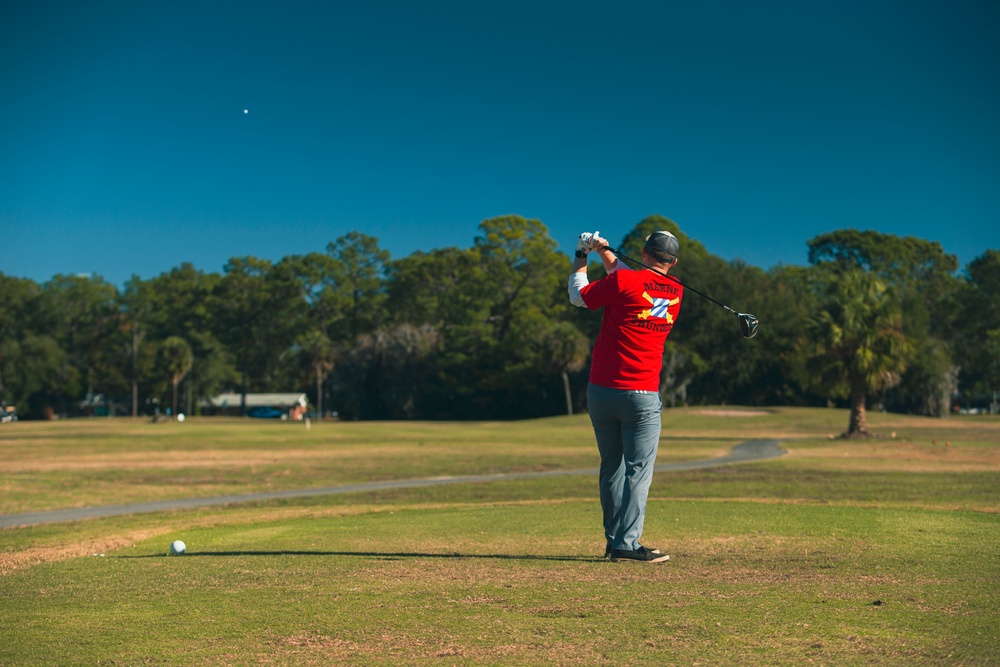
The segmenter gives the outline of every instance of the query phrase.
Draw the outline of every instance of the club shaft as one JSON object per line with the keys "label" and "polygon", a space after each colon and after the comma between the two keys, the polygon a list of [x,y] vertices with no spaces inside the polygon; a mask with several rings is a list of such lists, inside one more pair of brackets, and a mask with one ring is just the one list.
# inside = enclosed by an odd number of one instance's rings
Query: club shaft
{"label": "club shaft", "polygon": [[691,287],[675,277],[656,269],[641,261],[631,257],[621,251],[606,245],[605,248],[621,259],[635,263],[677,283],[686,289],[691,291],[735,314],[740,315],[737,311],[696,289]]}

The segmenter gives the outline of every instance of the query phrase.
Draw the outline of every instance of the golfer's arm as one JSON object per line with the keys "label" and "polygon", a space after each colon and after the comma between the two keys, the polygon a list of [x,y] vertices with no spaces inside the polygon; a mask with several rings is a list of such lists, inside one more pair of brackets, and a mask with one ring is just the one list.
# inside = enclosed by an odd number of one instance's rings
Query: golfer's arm
{"label": "golfer's arm", "polygon": [[606,273],[611,274],[619,268],[618,262],[619,262],[618,258],[611,252],[607,248],[607,246],[603,246],[596,250],[604,266]]}
{"label": "golfer's arm", "polygon": [[573,270],[569,277],[568,288],[569,299],[572,304],[579,307],[587,307],[579,291],[589,283],[587,275],[587,256],[582,257],[577,257],[574,259]]}

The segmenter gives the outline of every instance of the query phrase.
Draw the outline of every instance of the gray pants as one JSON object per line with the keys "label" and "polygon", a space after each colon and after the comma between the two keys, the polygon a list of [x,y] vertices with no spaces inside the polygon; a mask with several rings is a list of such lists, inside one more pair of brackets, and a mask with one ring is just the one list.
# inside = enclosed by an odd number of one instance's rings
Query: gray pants
{"label": "gray pants", "polygon": [[601,458],[599,480],[604,529],[607,541],[616,549],[636,550],[640,545],[639,541],[643,528],[648,492],[651,482],[660,437],[662,404],[658,393],[611,389],[591,384],[588,387],[588,407]]}

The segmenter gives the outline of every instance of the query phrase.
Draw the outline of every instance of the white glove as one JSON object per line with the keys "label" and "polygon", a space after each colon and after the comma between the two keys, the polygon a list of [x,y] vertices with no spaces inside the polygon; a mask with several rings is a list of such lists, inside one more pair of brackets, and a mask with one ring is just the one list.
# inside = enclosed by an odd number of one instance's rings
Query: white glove
{"label": "white glove", "polygon": [[598,230],[593,233],[585,232],[580,235],[577,245],[576,250],[584,253],[588,253],[592,251],[597,250],[609,244],[600,234]]}

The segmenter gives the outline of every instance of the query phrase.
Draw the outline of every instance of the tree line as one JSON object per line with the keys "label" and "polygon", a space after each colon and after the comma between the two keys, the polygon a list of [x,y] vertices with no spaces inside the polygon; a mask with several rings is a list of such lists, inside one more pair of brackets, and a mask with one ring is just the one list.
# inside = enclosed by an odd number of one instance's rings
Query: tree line
{"label": "tree line", "polygon": [[[254,257],[232,257],[220,273],[204,272],[187,263],[146,281],[135,275],[120,289],[99,277],[58,275],[44,283],[0,274],[0,401],[28,419],[80,414],[99,395],[112,400],[124,414],[142,415],[158,409],[198,414],[201,401],[220,392],[306,391],[315,410],[351,419],[507,419],[536,417],[584,410],[590,350],[600,326],[600,315],[570,306],[565,288],[571,265],[541,221],[505,215],[481,222],[471,248],[449,247],[392,259],[374,237],[354,231],[330,243],[323,252],[288,256],[276,262]],[[760,318],[760,335],[743,340],[732,314],[691,293],[686,294],[678,321],[665,347],[661,391],[665,404],[851,405],[853,430],[863,431],[865,405],[914,414],[946,416],[955,395],[974,401],[1000,389],[1000,253],[989,249],[963,268],[934,241],[844,229],[808,240],[809,267],[779,265],[768,270],[715,256],[666,217],[652,215],[636,224],[615,247],[638,257],[646,234],[661,228],[675,233],[682,256],[675,272],[685,283]],[[592,281],[604,273],[596,261],[589,268]]]}

